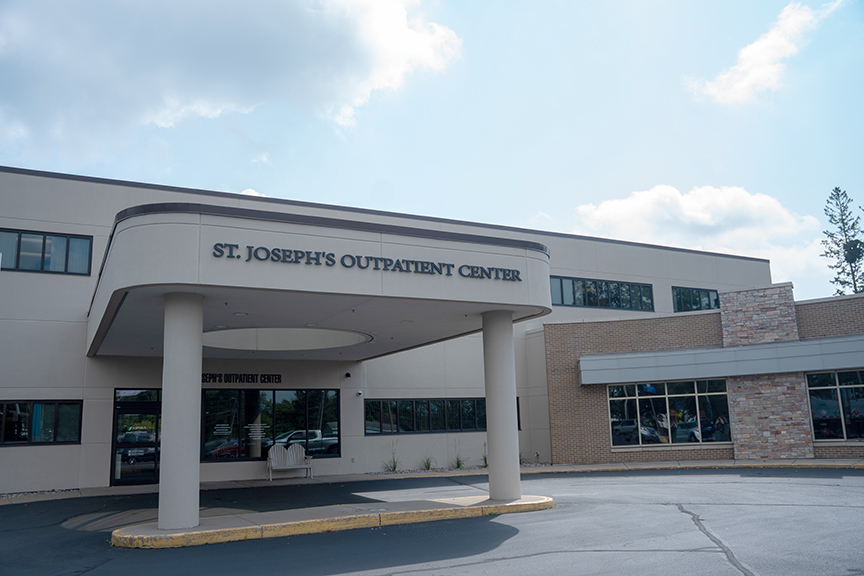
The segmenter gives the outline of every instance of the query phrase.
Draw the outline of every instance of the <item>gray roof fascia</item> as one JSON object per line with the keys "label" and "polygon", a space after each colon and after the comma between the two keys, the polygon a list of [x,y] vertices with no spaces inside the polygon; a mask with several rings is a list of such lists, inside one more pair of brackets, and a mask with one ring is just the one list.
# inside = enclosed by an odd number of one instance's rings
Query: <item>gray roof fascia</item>
{"label": "gray roof fascia", "polygon": [[850,336],[831,337],[732,347],[712,347],[648,352],[613,354],[590,354],[582,356],[579,361],[582,385],[609,384],[715,378],[778,373],[823,371],[864,368],[864,333]]}

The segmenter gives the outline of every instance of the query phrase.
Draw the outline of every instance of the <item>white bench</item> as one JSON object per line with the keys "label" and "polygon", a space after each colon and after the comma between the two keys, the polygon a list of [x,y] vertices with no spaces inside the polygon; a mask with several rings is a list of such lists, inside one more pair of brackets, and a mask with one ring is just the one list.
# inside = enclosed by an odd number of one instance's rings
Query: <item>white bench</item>
{"label": "white bench", "polygon": [[312,465],[311,458],[306,456],[304,448],[298,444],[292,444],[286,449],[283,445],[275,444],[269,450],[267,463],[270,482],[272,479],[272,473],[274,470],[307,469],[306,477],[312,478]]}

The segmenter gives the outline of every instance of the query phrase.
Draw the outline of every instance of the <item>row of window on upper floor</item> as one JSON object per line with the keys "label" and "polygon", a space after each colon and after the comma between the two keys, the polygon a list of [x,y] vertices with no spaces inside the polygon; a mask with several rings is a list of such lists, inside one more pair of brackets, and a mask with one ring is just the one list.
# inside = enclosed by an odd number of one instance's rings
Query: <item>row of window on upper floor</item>
{"label": "row of window on upper floor", "polygon": [[551,279],[552,305],[610,308],[649,311],[654,311],[652,285],[579,278],[558,277],[553,276]]}
{"label": "row of window on upper floor", "polygon": [[[648,284],[552,276],[551,281],[552,304],[559,306],[591,307],[646,311],[654,311],[653,287]],[[676,287],[672,287],[673,308],[675,312],[685,312],[701,310],[719,309],[719,296],[716,290]]]}
{"label": "row of window on upper floor", "polygon": [[[89,275],[91,271],[92,253],[92,237],[17,230],[0,229],[0,266],[4,270],[10,270],[82,275]],[[647,284],[551,276],[552,304],[562,306],[591,307],[646,311],[654,311],[654,301],[652,285]],[[672,292],[674,312],[682,312],[719,308],[719,298],[716,290],[673,287]]]}
{"label": "row of window on upper floor", "polygon": [[89,275],[91,271],[92,249],[92,237],[18,230],[0,229],[0,267],[5,270],[82,275]]}
{"label": "row of window on upper floor", "polygon": [[683,312],[716,309],[720,309],[718,290],[713,290],[676,287],[672,287],[673,305],[674,312]]}

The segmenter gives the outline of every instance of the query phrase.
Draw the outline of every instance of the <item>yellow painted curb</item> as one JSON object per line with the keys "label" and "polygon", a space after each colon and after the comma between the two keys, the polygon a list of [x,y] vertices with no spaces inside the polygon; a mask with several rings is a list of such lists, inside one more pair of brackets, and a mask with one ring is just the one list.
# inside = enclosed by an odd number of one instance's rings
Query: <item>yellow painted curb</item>
{"label": "yellow painted curb", "polygon": [[366,514],[362,515],[350,516],[316,520],[311,520],[273,524],[263,526],[263,538],[279,537],[315,533],[323,533],[362,528],[376,527],[380,526],[379,514]]}
{"label": "yellow painted curb", "polygon": [[481,506],[484,515],[501,514],[516,512],[523,512],[544,510],[554,508],[554,502],[552,498],[547,498],[538,502],[514,504],[488,505]]}
{"label": "yellow painted curb", "polygon": [[458,518],[477,517],[482,515],[482,510],[478,507],[463,507],[459,508],[446,508],[442,509],[381,513],[381,525],[391,525],[415,523],[428,522],[441,520]]}
{"label": "yellow painted curb", "polygon": [[390,525],[427,522],[448,519],[473,517],[542,510],[554,508],[554,501],[548,497],[544,497],[539,502],[497,504],[427,510],[381,513],[381,526]]}
{"label": "yellow painted curb", "polygon": [[262,526],[248,526],[248,527],[205,530],[192,530],[182,533],[158,535],[146,535],[126,534],[122,532],[128,528],[117,529],[112,533],[111,544],[116,547],[131,548],[175,548],[229,542],[262,538]]}
{"label": "yellow painted curb", "polygon": [[182,532],[163,534],[141,534],[141,526],[124,527],[113,531],[111,541],[112,546],[127,548],[175,548],[228,542],[316,533],[323,533],[362,528],[436,521],[440,520],[542,510],[554,508],[554,501],[547,496],[535,502],[495,504],[412,511],[373,513],[330,518],[257,525],[234,528],[194,529]]}

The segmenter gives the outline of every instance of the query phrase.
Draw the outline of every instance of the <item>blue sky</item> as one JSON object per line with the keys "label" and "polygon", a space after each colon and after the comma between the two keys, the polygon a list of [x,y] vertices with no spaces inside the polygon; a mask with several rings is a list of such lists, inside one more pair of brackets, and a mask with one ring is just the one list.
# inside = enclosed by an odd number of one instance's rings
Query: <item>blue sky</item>
{"label": "blue sky", "polygon": [[357,0],[162,2],[140,3],[0,0],[0,161],[2,165],[310,201],[608,237],[770,258],[775,281],[793,281],[798,299],[828,296],[834,292],[819,242],[826,224],[822,209],[832,187],[839,186],[864,205],[864,1],[817,2],[753,1],[488,2]]}

